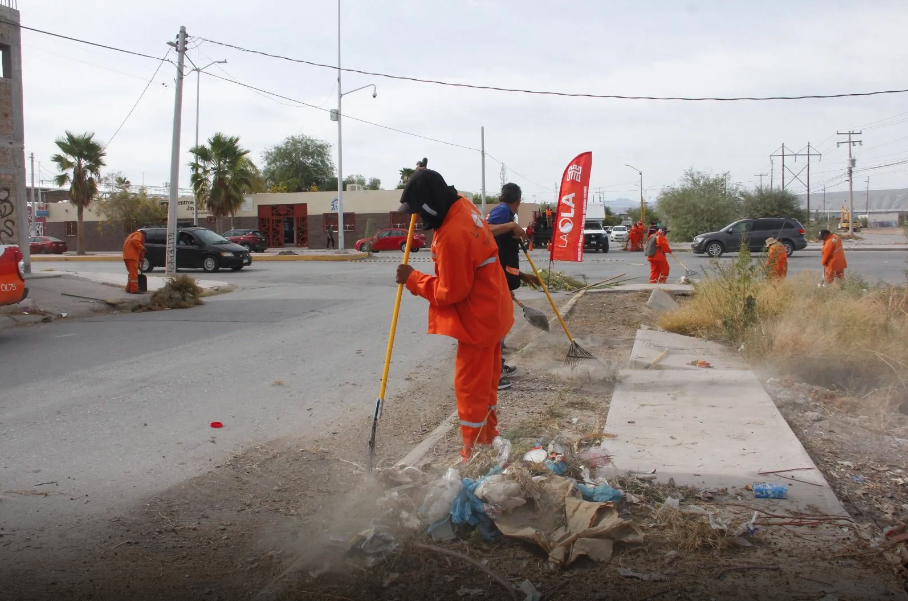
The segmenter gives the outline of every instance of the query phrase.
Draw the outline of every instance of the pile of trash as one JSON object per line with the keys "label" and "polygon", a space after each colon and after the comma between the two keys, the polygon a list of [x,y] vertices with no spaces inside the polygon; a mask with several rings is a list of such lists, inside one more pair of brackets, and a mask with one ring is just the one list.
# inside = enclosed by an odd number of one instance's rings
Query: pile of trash
{"label": "pile of trash", "polygon": [[[561,566],[567,566],[583,555],[595,561],[606,562],[611,558],[615,543],[640,543],[644,538],[637,526],[619,516],[618,503],[624,495],[601,478],[590,477],[590,471],[608,461],[607,452],[598,446],[574,456],[583,463],[579,468],[582,475],[578,480],[567,476],[568,466],[559,446],[552,443],[547,450],[539,446],[526,453],[520,461],[510,462],[511,443],[500,437],[493,443],[498,452],[497,460],[485,474],[477,478],[463,477],[458,469],[450,468],[442,475],[433,479],[413,466],[399,466],[382,472],[379,480],[392,487],[377,501],[387,517],[410,531],[424,530],[431,539],[441,541],[457,538],[457,528],[471,528],[486,540],[494,540],[500,535],[520,539],[537,545],[548,553],[550,561]],[[362,547],[375,541],[375,534],[367,531],[361,535]]]}

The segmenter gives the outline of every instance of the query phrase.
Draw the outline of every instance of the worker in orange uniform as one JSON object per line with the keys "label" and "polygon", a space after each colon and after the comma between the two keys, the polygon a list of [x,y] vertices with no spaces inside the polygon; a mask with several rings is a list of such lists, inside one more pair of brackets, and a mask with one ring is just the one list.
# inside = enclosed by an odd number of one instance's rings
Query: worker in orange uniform
{"label": "worker in orange uniform", "polygon": [[400,212],[419,214],[426,229],[435,230],[431,246],[435,275],[424,274],[407,265],[398,265],[396,280],[414,294],[429,301],[428,333],[450,336],[458,341],[454,385],[463,444],[461,455],[466,460],[470,458],[475,444],[491,444],[499,434],[497,427],[497,392],[501,370],[501,342],[514,323],[512,300],[504,272],[499,262],[499,249],[485,220],[474,204],[448,185],[439,173],[426,169],[415,172],[402,191]]}
{"label": "worker in orange uniform", "polygon": [[788,258],[787,249],[779,241],[770,236],[766,241],[766,245],[768,253],[767,262],[766,261],[767,274],[770,278],[777,279],[783,279],[787,277],[788,265]]}
{"label": "worker in orange uniform", "polygon": [[832,283],[835,279],[844,280],[844,271],[847,267],[847,263],[841,237],[832,233],[828,230],[824,229],[820,231],[819,238],[823,243],[822,254],[822,264],[824,268],[825,283]]}
{"label": "worker in orange uniform", "polygon": [[666,283],[669,275],[670,269],[667,259],[667,255],[672,253],[670,246],[665,236],[670,231],[665,227],[656,230],[654,244],[655,251],[653,255],[647,257],[650,264],[650,283]]}
{"label": "worker in orange uniform", "polygon": [[145,254],[145,236],[143,231],[138,230],[127,237],[123,247],[123,257],[128,273],[128,282],[126,288],[126,292],[136,294],[140,293],[138,285],[138,275],[139,265]]}

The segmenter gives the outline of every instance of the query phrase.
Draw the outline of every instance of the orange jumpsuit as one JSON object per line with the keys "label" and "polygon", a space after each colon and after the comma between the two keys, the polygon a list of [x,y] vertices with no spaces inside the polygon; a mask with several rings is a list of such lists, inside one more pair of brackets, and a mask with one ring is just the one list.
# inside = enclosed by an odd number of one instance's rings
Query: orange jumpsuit
{"label": "orange jumpsuit", "polygon": [[656,233],[656,252],[654,256],[648,258],[650,265],[650,283],[666,283],[668,278],[670,269],[666,255],[671,253],[670,245],[664,235],[660,233]]}
{"label": "orange jumpsuit", "polygon": [[786,249],[782,244],[776,243],[768,247],[768,256],[766,266],[770,277],[774,278],[783,279],[787,276],[788,264],[788,257]]}
{"label": "orange jumpsuit", "polygon": [[128,236],[123,247],[123,257],[128,273],[128,282],[126,288],[127,293],[139,294],[138,281],[138,270],[139,264],[145,254],[144,241],[144,234],[140,231],[136,231]]}
{"label": "orange jumpsuit", "polygon": [[844,271],[847,267],[847,263],[841,237],[836,234],[832,234],[825,240],[822,251],[822,262],[825,272],[825,281],[830,284],[836,279],[844,280]]}
{"label": "orange jumpsuit", "polygon": [[499,433],[497,427],[497,391],[501,369],[501,342],[514,323],[511,295],[499,259],[498,247],[479,211],[471,201],[461,197],[452,206],[433,238],[431,247],[435,270],[435,276],[413,271],[405,285],[410,292],[430,301],[428,333],[450,336],[458,341],[454,385],[463,443],[462,457],[470,458],[474,444],[490,444]]}

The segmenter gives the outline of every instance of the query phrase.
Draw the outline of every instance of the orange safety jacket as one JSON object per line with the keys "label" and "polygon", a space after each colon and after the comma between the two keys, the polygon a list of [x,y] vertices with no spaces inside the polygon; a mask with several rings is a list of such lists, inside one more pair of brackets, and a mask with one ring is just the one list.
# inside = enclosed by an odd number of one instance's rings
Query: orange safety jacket
{"label": "orange safety jacket", "polygon": [[768,250],[768,256],[766,265],[770,272],[776,276],[782,278],[787,277],[788,261],[787,249],[781,244],[777,243],[770,246]]}
{"label": "orange safety jacket", "polygon": [[667,261],[666,254],[671,254],[671,248],[665,236],[660,233],[656,233],[656,242],[655,240],[656,251],[654,256],[648,258],[649,262],[662,261]]}
{"label": "orange safety jacket", "polygon": [[842,241],[840,236],[836,234],[831,234],[824,243],[822,251],[822,265],[834,272],[840,272],[847,268],[847,263]]}
{"label": "orange safety jacket", "polygon": [[144,241],[143,235],[141,231],[136,231],[128,236],[123,247],[123,260],[131,260],[140,261],[145,254]]}
{"label": "orange safety jacket", "polygon": [[476,346],[492,346],[500,343],[514,323],[512,300],[505,276],[499,262],[498,247],[485,220],[472,202],[461,196],[451,207],[442,224],[433,237],[431,247],[435,270],[435,276],[415,271],[411,273],[406,283],[407,288],[412,294],[426,298],[430,302],[428,333],[450,336],[461,342]]}

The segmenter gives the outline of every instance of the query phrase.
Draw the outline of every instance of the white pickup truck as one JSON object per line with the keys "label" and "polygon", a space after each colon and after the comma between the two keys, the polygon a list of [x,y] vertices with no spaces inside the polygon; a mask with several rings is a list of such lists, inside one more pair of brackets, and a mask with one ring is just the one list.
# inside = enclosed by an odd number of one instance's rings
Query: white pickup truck
{"label": "white pickup truck", "polygon": [[584,238],[584,248],[607,253],[609,250],[609,240],[608,235],[600,221],[592,220],[585,220],[583,232]]}

